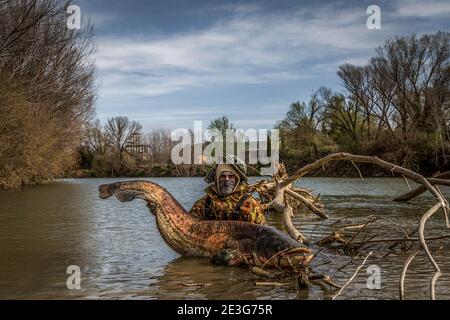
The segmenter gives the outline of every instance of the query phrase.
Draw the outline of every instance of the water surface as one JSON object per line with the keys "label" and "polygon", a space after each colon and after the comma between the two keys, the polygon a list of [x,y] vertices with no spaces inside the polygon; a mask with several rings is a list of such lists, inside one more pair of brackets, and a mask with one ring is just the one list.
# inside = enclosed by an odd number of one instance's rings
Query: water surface
{"label": "water surface", "polygon": [[[300,290],[294,285],[279,287],[255,287],[256,276],[244,268],[234,268],[211,265],[208,260],[183,258],[169,248],[162,239],[155,224],[155,217],[150,214],[144,202],[119,203],[115,198],[99,200],[97,189],[99,185],[125,179],[80,179],[60,181],[54,184],[27,187],[22,192],[0,192],[0,299],[254,299],[327,299],[337,291],[323,285],[314,285],[308,290]],[[391,201],[395,196],[409,190],[403,179],[387,178],[360,179],[337,178],[304,178],[299,185],[310,188],[319,193],[329,215],[335,219],[349,218],[356,222],[372,214],[388,217],[409,230],[413,230],[422,215],[434,202],[431,196],[423,195],[408,203],[398,203]],[[398,281],[403,263],[408,254],[398,250],[382,259],[384,251],[375,251],[366,266],[377,265],[381,271],[381,290],[367,289],[367,276],[365,267],[341,295],[341,299],[398,299]],[[318,271],[330,274],[336,283],[345,283],[364,258],[338,255],[327,251],[317,257],[313,266]],[[206,186],[201,178],[152,178],[171,192],[185,208],[190,208],[196,199],[201,197]],[[407,299],[427,299],[432,268],[421,253],[411,265],[406,281]],[[448,239],[429,244],[445,276],[438,281],[437,298],[450,299],[450,251]],[[307,237],[314,240],[326,235],[329,230],[322,227],[324,221],[311,214],[296,215],[294,222]],[[67,269],[72,264],[81,268],[81,290],[69,290],[66,285]],[[427,223],[428,233],[432,235],[448,233],[441,213]],[[393,231],[392,226],[382,224],[370,231],[388,237]],[[269,223],[280,227],[280,216],[269,215]],[[202,286],[186,286],[182,284],[199,284]],[[448,189],[443,190],[448,196]]]}

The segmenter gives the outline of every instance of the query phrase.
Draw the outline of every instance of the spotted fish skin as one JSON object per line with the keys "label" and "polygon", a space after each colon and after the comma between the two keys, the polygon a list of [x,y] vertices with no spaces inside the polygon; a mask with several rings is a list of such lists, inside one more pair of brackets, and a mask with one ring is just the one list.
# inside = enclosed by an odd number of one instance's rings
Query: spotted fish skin
{"label": "spotted fish skin", "polygon": [[136,198],[145,200],[151,212],[155,214],[158,229],[166,243],[175,251],[184,256],[191,257],[206,257],[211,258],[220,256],[226,258],[217,259],[228,265],[241,265],[290,268],[306,268],[313,256],[312,251],[276,228],[270,226],[240,221],[203,220],[190,215],[168,191],[155,183],[149,181],[135,180],[102,185],[99,188],[99,197],[105,200],[113,195],[121,202],[131,201]]}

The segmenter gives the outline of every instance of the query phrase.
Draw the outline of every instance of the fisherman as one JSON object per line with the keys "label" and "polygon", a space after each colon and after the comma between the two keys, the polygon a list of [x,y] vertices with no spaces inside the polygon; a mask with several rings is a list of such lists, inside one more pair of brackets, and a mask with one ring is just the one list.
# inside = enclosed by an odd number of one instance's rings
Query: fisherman
{"label": "fisherman", "polygon": [[251,192],[251,188],[248,184],[246,174],[247,169],[245,163],[235,156],[224,157],[224,163],[215,165],[206,176],[204,180],[211,185],[206,188],[206,195],[199,199],[193,206],[189,213],[194,216],[202,219],[211,220],[236,220],[249,222],[259,224],[266,224],[266,221],[261,203],[252,196]]}

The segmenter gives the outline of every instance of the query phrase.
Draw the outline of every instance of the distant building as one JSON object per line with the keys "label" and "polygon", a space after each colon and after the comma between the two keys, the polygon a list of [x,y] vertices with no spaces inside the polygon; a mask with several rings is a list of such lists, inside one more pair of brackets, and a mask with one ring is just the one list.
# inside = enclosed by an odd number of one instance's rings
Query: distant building
{"label": "distant building", "polygon": [[134,155],[136,157],[142,160],[149,160],[150,156],[151,150],[149,145],[142,144],[141,135],[140,133],[133,133],[130,138],[127,147],[126,146],[127,151]]}

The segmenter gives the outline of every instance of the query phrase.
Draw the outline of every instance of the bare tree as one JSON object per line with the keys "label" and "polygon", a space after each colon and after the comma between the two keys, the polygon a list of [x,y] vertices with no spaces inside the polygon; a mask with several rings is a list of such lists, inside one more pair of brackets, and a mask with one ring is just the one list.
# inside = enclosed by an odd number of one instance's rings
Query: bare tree
{"label": "bare tree", "polygon": [[131,145],[133,137],[136,135],[140,135],[142,130],[142,126],[136,121],[130,121],[127,117],[123,116],[118,117],[110,118],[105,125],[105,134],[113,155],[115,161],[114,162],[116,171],[122,170],[124,163],[124,154],[127,153],[127,148]]}
{"label": "bare tree", "polygon": [[[383,86],[383,92],[387,92],[387,96],[392,96],[392,92],[388,92],[393,88],[386,86],[387,82],[381,81],[376,84],[371,66],[359,67],[348,64],[340,66],[338,73],[339,77],[343,80],[345,87],[351,95],[353,100],[357,101],[360,106],[363,113],[363,121],[362,125],[366,127],[368,141],[376,140],[382,131],[388,129],[392,134],[393,132],[390,121],[392,110],[391,112],[389,103],[386,103],[386,99],[374,89],[375,84]],[[376,125],[376,131],[373,135],[372,128]]]}
{"label": "bare tree", "polygon": [[[91,54],[94,48],[92,40],[92,27],[86,23],[81,30],[69,30],[66,23],[67,19],[66,8],[70,1],[64,2],[53,0],[22,0],[20,1],[0,1],[0,75],[3,99],[9,101],[9,105],[0,108],[0,116],[4,127],[22,125],[21,139],[15,139],[14,147],[9,154],[9,158],[28,159],[7,164],[0,159],[1,174],[0,180],[7,181],[3,186],[12,187],[48,179],[62,174],[76,163],[76,149],[79,143],[83,125],[92,117],[96,91],[94,83],[95,70]],[[0,134],[0,144],[4,144],[18,134],[13,129]],[[12,122],[6,125],[6,119]],[[9,179],[16,175],[18,179]],[[29,162],[35,163],[30,168]]]}
{"label": "bare tree", "polygon": [[225,137],[227,128],[228,129],[235,129],[233,124],[229,121],[228,117],[224,116],[217,118],[212,120],[209,125],[208,128],[209,129],[216,129],[220,131],[223,137]]}
{"label": "bare tree", "polygon": [[105,133],[103,131],[99,120],[97,120],[93,125],[87,128],[86,133],[86,139],[90,149],[95,153],[101,155],[105,155],[108,149],[108,140],[106,137]]}
{"label": "bare tree", "polygon": [[[450,32],[439,32],[433,35],[398,37],[388,41],[376,50],[377,54],[367,66],[359,67],[348,65],[341,66],[338,72],[339,77],[343,80],[344,85],[364,111],[365,125],[368,135],[371,129],[372,118],[377,120],[376,139],[383,132],[387,132],[395,143],[400,154],[400,162],[406,165],[414,160],[414,147],[425,142],[431,136],[435,136],[435,144],[442,152],[442,156],[445,161],[445,143],[449,141],[448,118],[448,109],[450,78],[449,68],[450,56]],[[369,140],[374,137],[370,133]]]}
{"label": "bare tree", "polygon": [[144,137],[144,143],[149,146],[150,160],[152,165],[166,165],[170,161],[172,142],[170,136],[170,130],[159,128],[153,130]]}

